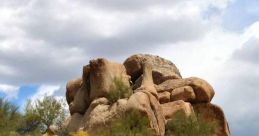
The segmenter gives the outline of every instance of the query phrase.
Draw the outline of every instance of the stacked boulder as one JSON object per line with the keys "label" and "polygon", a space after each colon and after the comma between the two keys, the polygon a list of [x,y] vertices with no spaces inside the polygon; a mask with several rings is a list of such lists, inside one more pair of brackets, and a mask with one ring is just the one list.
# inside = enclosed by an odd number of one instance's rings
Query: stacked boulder
{"label": "stacked boulder", "polygon": [[[185,117],[197,114],[203,115],[202,118],[207,121],[216,121],[221,125],[217,125],[214,136],[229,136],[230,134],[229,128],[223,112],[221,108],[215,105],[210,103],[214,95],[214,91],[210,84],[204,80],[196,77],[183,78],[175,65],[170,61],[157,56],[142,54],[138,54],[127,58],[123,64],[112,62],[102,58],[101,59],[91,60],[89,65],[84,66],[82,77],[68,82],[67,85],[66,97],[71,116],[69,118],[65,123],[65,126],[69,131],[74,132],[80,130],[87,130],[96,131],[106,123],[117,117],[120,113],[124,113],[125,111],[136,110],[144,113],[150,122],[150,126],[154,131],[156,136],[164,136],[166,123],[170,120],[176,117],[176,113],[182,112]],[[132,95],[128,98],[119,99],[114,103],[110,103],[107,98],[112,89],[115,85],[112,79],[116,78],[119,79],[127,86],[132,88]]]}

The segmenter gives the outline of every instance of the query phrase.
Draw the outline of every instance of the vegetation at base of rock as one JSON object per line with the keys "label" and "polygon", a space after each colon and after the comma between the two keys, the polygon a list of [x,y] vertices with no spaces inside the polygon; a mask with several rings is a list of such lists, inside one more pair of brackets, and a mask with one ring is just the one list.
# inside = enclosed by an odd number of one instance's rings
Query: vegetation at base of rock
{"label": "vegetation at base of rock", "polygon": [[198,116],[192,115],[188,117],[182,116],[184,115],[179,112],[177,112],[175,117],[171,120],[167,122],[165,136],[209,136],[214,134],[217,123],[215,122],[209,122],[205,121],[202,117],[202,115],[196,115]]}
{"label": "vegetation at base of rock", "polygon": [[137,111],[129,111],[131,112],[126,112],[121,115],[117,118],[115,119],[111,122],[106,125],[105,128],[97,130],[99,131],[91,134],[91,135],[94,136],[151,136],[153,135],[153,131],[149,126],[149,122],[148,118],[144,115]]}
{"label": "vegetation at base of rock", "polygon": [[113,81],[114,85],[111,90],[107,96],[107,100],[108,99],[110,104],[117,102],[117,100],[130,97],[133,91],[132,90],[129,86],[125,85],[125,83],[119,78],[114,78]]}
{"label": "vegetation at base of rock", "polygon": [[63,122],[65,118],[65,112],[63,102],[60,101],[50,96],[46,96],[41,100],[36,100],[34,104],[30,99],[27,103],[24,110],[24,113],[19,112],[17,107],[7,100],[0,98],[0,136],[24,136],[22,135],[29,136],[40,136],[49,129],[50,125],[54,125],[57,127],[57,131],[59,131]]}

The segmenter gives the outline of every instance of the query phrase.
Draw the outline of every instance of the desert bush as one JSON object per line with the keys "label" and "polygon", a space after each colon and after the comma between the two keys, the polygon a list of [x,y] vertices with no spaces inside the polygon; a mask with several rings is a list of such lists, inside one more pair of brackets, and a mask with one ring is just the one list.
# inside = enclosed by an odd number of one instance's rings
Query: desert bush
{"label": "desert bush", "polygon": [[120,79],[122,78],[114,78],[113,81],[114,85],[108,95],[107,98],[109,100],[110,104],[115,103],[113,102],[118,102],[116,101],[123,98],[127,98],[131,96],[129,95],[131,95],[133,91],[132,90],[129,86],[125,85],[125,83]]}
{"label": "desert bush", "polygon": [[109,123],[103,128],[99,130],[99,132],[90,135],[97,136],[151,136],[153,135],[153,131],[149,126],[149,122],[148,118],[137,111],[133,111],[129,112],[126,112],[121,115],[120,116]]}
{"label": "desert bush", "polygon": [[192,115],[188,117],[185,116],[179,112],[180,113],[177,113],[175,117],[166,124],[166,132],[165,136],[210,136],[215,132],[216,122],[208,122],[203,119],[202,117],[203,116],[198,114],[197,116],[193,115]]}

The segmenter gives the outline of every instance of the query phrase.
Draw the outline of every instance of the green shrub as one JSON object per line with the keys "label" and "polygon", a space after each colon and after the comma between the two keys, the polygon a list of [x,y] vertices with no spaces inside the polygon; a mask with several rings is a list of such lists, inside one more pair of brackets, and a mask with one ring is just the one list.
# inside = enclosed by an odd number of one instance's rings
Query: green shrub
{"label": "green shrub", "polygon": [[13,104],[9,101],[2,98],[0,98],[0,136],[8,136],[16,134],[15,132],[18,128],[20,124],[22,117],[22,116],[18,111],[18,107]]}
{"label": "green shrub", "polygon": [[115,119],[109,123],[103,128],[99,129],[97,133],[91,135],[96,136],[151,136],[153,135],[153,131],[149,126],[149,122],[148,118],[137,111],[132,111],[130,112],[126,112],[122,114],[119,118]]}
{"label": "green shrub", "polygon": [[210,136],[215,132],[216,122],[208,122],[203,119],[201,115],[195,116],[191,116],[187,117],[183,116],[184,115],[180,113],[176,113],[178,114],[171,120],[166,124],[166,132],[165,136]]}
{"label": "green shrub", "polygon": [[109,99],[110,104],[117,102],[117,100],[124,98],[127,98],[131,96],[129,95],[131,95],[133,91],[132,90],[129,86],[125,85],[125,83],[120,79],[122,78],[114,78],[113,81],[114,85],[111,90],[107,96],[108,101]]}

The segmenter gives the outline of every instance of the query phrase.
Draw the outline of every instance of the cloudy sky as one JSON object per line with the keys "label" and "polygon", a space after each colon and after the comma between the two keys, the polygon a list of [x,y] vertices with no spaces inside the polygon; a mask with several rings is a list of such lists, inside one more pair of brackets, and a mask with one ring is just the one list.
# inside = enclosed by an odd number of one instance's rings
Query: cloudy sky
{"label": "cloudy sky", "polygon": [[28,98],[35,99],[41,97],[45,94],[63,97],[65,92],[64,86],[68,80],[81,76],[83,65],[88,64],[89,60],[98,57],[104,57],[122,63],[128,56],[138,53],[146,53],[158,55],[168,59],[175,63],[184,77],[196,76],[207,80],[214,86],[216,94],[212,103],[222,106],[228,120],[233,136],[254,136],[259,134],[259,89],[259,0],[165,0],[161,1],[156,0],[56,0],[1,0],[0,5],[0,96],[10,100],[22,107]]}

